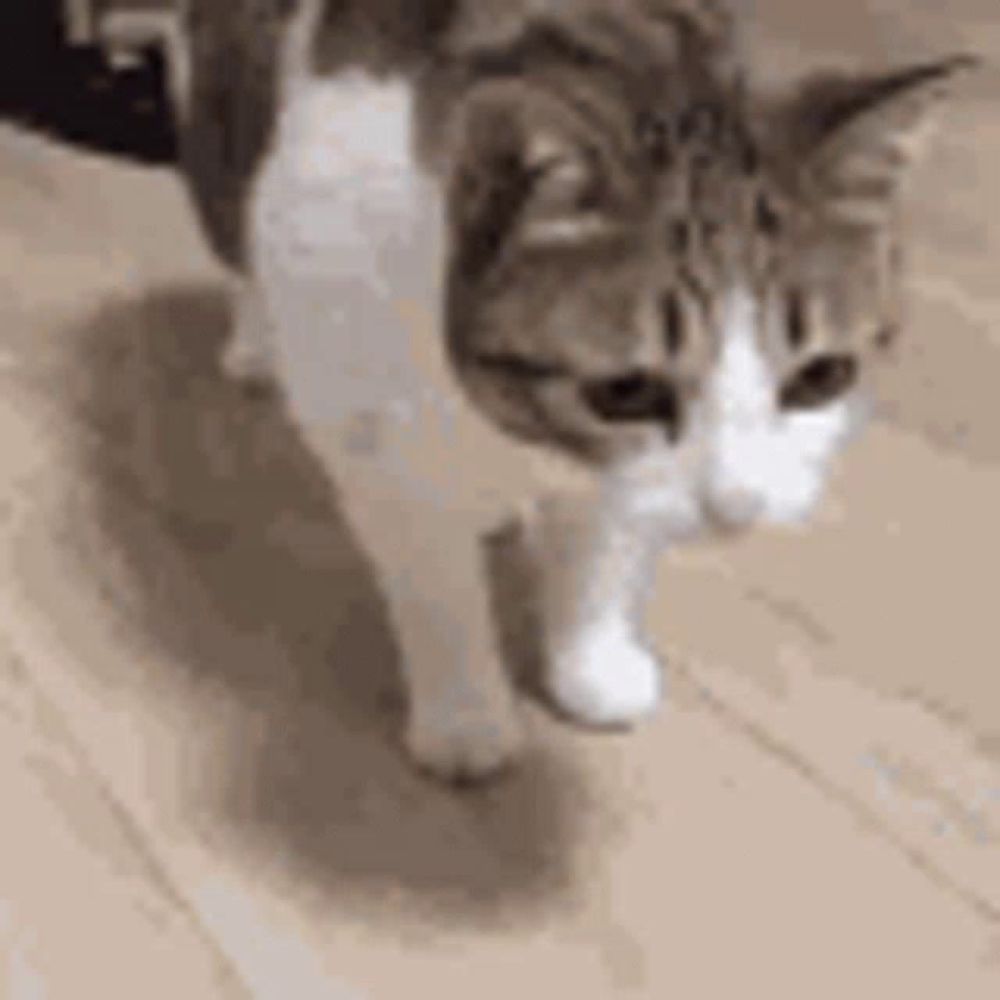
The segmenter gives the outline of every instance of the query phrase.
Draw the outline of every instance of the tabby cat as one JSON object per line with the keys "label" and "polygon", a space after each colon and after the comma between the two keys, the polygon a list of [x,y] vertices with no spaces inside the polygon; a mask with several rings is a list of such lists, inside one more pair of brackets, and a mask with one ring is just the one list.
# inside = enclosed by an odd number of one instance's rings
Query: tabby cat
{"label": "tabby cat", "polygon": [[181,77],[183,169],[207,237],[233,275],[235,321],[221,365],[238,380],[277,380],[304,439],[335,484],[345,515],[374,564],[398,638],[409,692],[408,748],[419,765],[446,780],[482,779],[512,761],[522,740],[516,700],[498,651],[482,548],[484,533],[515,514],[539,553],[545,684],[561,712],[591,726],[624,726],[648,714],[661,696],[661,669],[641,637],[642,600],[661,547],[706,533],[800,520],[817,500],[832,458],[864,420],[871,369],[896,334],[900,316],[898,203],[901,185],[944,84],[971,61],[962,56],[874,75],[818,74],[784,95],[756,96],[747,85],[732,17],[715,0],[186,0],[188,51]]}

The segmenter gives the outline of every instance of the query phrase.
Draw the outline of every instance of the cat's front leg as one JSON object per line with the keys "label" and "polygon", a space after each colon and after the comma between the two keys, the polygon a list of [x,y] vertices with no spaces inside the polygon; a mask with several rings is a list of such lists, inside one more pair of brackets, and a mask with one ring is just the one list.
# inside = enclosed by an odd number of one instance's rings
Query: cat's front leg
{"label": "cat's front leg", "polygon": [[405,743],[417,765],[444,780],[459,782],[484,779],[508,765],[520,750],[522,730],[513,687],[502,664],[493,618],[486,563],[480,533],[482,526],[460,503],[432,489],[433,477],[419,467],[420,458],[380,437],[378,422],[362,422],[345,433],[307,424],[301,428],[311,448],[335,482],[341,509],[373,565],[398,642],[410,704]]}
{"label": "cat's front leg", "polygon": [[593,726],[616,727],[633,723],[652,713],[661,700],[663,684],[661,664],[643,640],[640,621],[644,600],[650,590],[660,539],[660,526],[650,517],[624,509],[599,487],[590,495],[555,495],[544,498],[529,526],[529,539],[536,556],[540,596],[546,688],[558,709],[577,721]]}

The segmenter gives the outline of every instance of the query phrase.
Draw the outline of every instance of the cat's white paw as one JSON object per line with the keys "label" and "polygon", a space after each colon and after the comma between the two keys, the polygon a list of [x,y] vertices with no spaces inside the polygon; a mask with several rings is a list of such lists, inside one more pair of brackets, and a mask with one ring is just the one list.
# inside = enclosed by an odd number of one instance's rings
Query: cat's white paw
{"label": "cat's white paw", "polygon": [[272,384],[275,379],[273,356],[267,346],[250,337],[244,336],[232,336],[226,344],[221,354],[220,365],[223,372],[229,379],[242,385],[262,387]]}
{"label": "cat's white paw", "polygon": [[642,647],[625,627],[605,627],[591,629],[553,653],[547,672],[548,689],[558,708],[573,719],[587,725],[601,727],[618,727],[634,723],[650,715],[662,699],[663,681],[661,665],[654,655]]}
{"label": "cat's white paw", "polygon": [[499,709],[486,708],[456,712],[416,712],[411,719],[406,736],[407,749],[418,767],[443,781],[459,784],[474,783],[486,780],[507,769],[519,755],[523,744],[523,728],[512,701],[507,708]]}

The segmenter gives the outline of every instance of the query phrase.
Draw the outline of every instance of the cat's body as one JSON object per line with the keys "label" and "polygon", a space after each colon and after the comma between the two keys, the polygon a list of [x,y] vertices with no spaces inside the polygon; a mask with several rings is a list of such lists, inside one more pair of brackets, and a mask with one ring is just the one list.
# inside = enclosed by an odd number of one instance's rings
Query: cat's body
{"label": "cat's body", "polygon": [[830,78],[783,100],[754,104],[742,89],[731,25],[712,0],[190,0],[191,57],[183,127],[185,170],[210,242],[233,270],[237,320],[223,363],[237,377],[279,379],[301,432],[336,484],[344,511],[375,564],[399,638],[410,694],[409,746],[420,763],[444,777],[481,777],[510,760],[520,739],[514,699],[499,658],[480,546],[483,533],[521,510],[542,554],[542,603],[548,689],[564,711],[591,724],[625,724],[653,709],[661,673],[637,635],[642,596],[661,545],[705,532],[801,518],[819,496],[828,464],[863,414],[863,373],[897,318],[896,234],[890,217],[908,141],[951,62],[862,81]]}

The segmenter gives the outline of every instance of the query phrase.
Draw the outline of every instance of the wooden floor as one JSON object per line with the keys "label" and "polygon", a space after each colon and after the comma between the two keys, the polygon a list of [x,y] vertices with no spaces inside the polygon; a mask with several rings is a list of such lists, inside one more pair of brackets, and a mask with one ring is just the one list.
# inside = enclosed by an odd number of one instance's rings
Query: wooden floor
{"label": "wooden floor", "polygon": [[[1000,76],[990,68],[965,88],[915,191],[912,328],[897,370],[885,377],[886,417],[848,458],[816,527],[803,537],[759,536],[727,549],[710,544],[666,558],[651,625],[670,661],[671,704],[633,735],[578,734],[528,703],[533,751],[518,774],[490,789],[460,796],[425,783],[409,770],[395,743],[400,704],[391,639],[372,582],[319,474],[274,401],[246,398],[221,380],[212,361],[228,321],[218,282],[172,175],[82,154],[9,127],[0,128],[0,991],[0,998],[350,998],[667,997],[996,997],[1000,988],[1000,686],[995,621],[1000,475],[997,253],[1000,236]],[[992,1],[847,0],[818,15],[789,0],[755,0],[763,75],[779,77],[820,56],[883,62],[968,47],[1000,57],[1000,15]]]}

